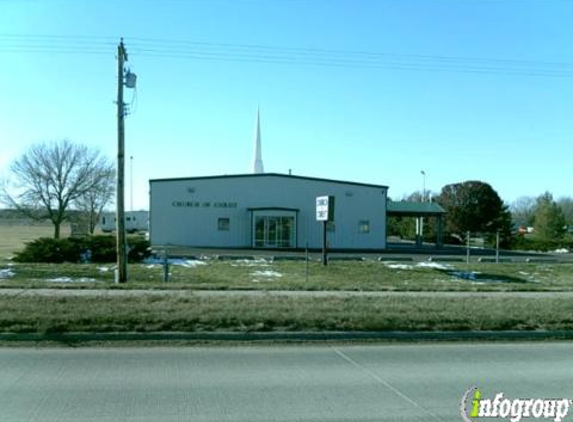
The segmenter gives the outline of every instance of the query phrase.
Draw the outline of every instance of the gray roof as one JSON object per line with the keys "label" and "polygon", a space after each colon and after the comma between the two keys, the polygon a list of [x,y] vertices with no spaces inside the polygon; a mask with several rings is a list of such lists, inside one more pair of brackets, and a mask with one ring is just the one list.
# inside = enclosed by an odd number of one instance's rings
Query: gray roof
{"label": "gray roof", "polygon": [[387,214],[397,216],[437,216],[445,214],[446,212],[440,205],[434,202],[412,202],[402,201],[396,202],[392,201],[388,201],[387,206]]}
{"label": "gray roof", "polygon": [[295,179],[302,180],[317,181],[342,184],[377,188],[388,189],[389,186],[383,185],[355,182],[330,179],[311,177],[295,175],[275,173],[250,173],[248,174],[222,175],[195,177],[172,178],[160,179],[152,179],[148,181],[151,183],[162,182],[202,180],[213,179],[240,178],[254,178],[275,177]]}

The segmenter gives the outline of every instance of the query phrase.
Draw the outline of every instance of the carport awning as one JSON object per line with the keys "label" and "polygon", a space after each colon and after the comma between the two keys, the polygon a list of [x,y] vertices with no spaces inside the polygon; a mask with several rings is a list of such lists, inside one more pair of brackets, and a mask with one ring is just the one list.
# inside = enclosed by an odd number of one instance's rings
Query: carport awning
{"label": "carport awning", "polygon": [[431,202],[416,202],[398,201],[400,202],[389,201],[387,204],[387,216],[410,217],[438,217],[444,215],[446,212],[439,204]]}

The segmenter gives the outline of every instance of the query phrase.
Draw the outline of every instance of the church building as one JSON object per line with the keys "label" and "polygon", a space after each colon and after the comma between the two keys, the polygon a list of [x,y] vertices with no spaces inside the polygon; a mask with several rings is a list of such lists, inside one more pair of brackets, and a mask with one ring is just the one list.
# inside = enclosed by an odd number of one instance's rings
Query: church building
{"label": "church building", "polygon": [[323,223],[316,220],[316,197],[329,195],[335,197],[334,221],[327,223],[327,236],[330,249],[351,250],[377,250],[386,248],[387,186],[275,173],[265,173],[262,157],[260,117],[257,113],[254,155],[251,173],[245,174],[163,179],[150,180],[150,239],[153,246],[172,245],[192,247],[227,248],[273,248],[288,249],[317,248],[322,247]]}

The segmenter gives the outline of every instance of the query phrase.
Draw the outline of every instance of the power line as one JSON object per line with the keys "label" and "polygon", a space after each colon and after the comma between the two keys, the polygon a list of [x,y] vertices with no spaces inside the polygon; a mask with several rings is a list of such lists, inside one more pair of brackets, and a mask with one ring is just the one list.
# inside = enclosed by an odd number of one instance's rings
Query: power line
{"label": "power line", "polygon": [[79,36],[75,37],[52,35],[5,34],[0,34],[0,52],[9,53],[44,53],[67,54],[110,54],[111,48],[115,47],[115,39],[110,37]]}
{"label": "power line", "polygon": [[[142,57],[161,59],[177,59],[284,65],[398,70],[403,71],[457,72],[465,73],[554,77],[573,77],[573,63],[507,59],[389,53],[301,47],[287,47],[252,44],[238,44],[143,38],[134,37],[130,40],[132,51]],[[43,35],[0,34],[0,53],[25,53],[86,54],[110,54],[110,45],[114,45],[111,37],[84,36],[78,37],[67,36]]]}
{"label": "power line", "polygon": [[104,42],[109,45],[110,44],[114,45],[114,41],[119,37],[103,36],[75,35],[74,36],[62,35],[40,34],[26,34],[4,33],[0,33],[0,38],[20,40],[45,40],[65,42],[83,42],[100,43]]}
{"label": "power line", "polygon": [[502,64],[525,65],[567,66],[573,68],[573,62],[552,62],[510,59],[501,59],[431,55],[388,53],[382,53],[336,49],[326,49],[303,47],[295,47],[273,46],[254,44],[236,44],[172,40],[148,38],[136,38],[131,39],[133,45],[154,45],[161,44],[169,46],[193,47],[202,48],[230,50],[242,50],[290,53],[302,54],[331,55],[337,54],[342,55],[358,56],[366,58],[395,58],[450,61],[492,62]]}
{"label": "power line", "polygon": [[0,45],[0,53],[19,53],[24,54],[31,53],[72,54],[91,55],[95,54],[100,55],[109,55],[110,51],[105,49],[83,48],[64,47],[60,48],[56,47],[38,46],[4,46]]}
{"label": "power line", "polygon": [[378,63],[359,62],[344,60],[294,60],[286,58],[263,56],[244,56],[221,55],[205,53],[187,53],[183,54],[163,53],[160,51],[146,51],[133,48],[132,51],[138,54],[139,57],[147,57],[171,59],[177,59],[253,63],[287,65],[304,65],[330,67],[376,69],[419,71],[431,71],[435,72],[444,71],[485,74],[498,74],[532,76],[561,77],[573,77],[573,71],[569,71],[534,69],[517,69],[497,67],[495,68],[485,68],[465,66],[446,66],[437,64],[403,63],[398,62]]}

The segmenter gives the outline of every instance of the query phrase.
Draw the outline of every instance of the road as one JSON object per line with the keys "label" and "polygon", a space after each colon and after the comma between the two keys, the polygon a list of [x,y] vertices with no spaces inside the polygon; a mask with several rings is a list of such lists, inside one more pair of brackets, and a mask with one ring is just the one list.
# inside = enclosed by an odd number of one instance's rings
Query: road
{"label": "road", "polygon": [[[93,422],[97,421],[156,422],[238,422],[305,421],[309,422],[438,421],[461,421],[460,404],[463,393],[473,386],[479,386],[485,398],[492,398],[498,391],[511,398],[573,398],[573,342],[548,343],[363,345],[288,346],[145,348],[62,348],[34,349],[0,348],[0,421],[5,422]],[[564,420],[573,420],[573,408],[570,417]]]}

